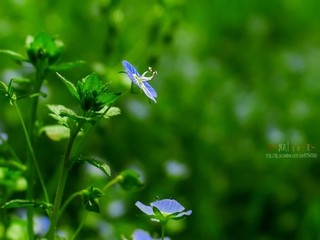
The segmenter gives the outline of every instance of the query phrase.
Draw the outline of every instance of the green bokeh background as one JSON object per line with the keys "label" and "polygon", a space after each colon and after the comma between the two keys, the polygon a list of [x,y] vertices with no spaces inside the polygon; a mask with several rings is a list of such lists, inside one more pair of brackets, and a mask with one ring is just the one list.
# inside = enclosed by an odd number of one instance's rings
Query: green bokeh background
{"label": "green bokeh background", "polygon": [[[319,147],[320,128],[316,127],[320,119],[319,99],[320,85],[320,2],[316,0],[303,1],[251,0],[226,1],[222,0],[202,0],[198,1],[174,0],[133,1],[99,0],[52,0],[48,1],[26,0],[2,0],[0,4],[0,48],[24,53],[25,38],[43,31],[60,38],[66,46],[62,61],[82,60],[88,62],[83,67],[63,72],[64,76],[74,82],[95,71],[116,90],[129,92],[129,84],[119,72],[122,68],[121,61],[127,58],[141,73],[151,65],[159,74],[151,83],[158,93],[158,104],[150,104],[144,96],[125,94],[118,103],[123,115],[100,123],[91,133],[83,146],[82,152],[106,159],[115,174],[126,168],[139,170],[147,184],[140,192],[127,193],[118,188],[112,189],[102,200],[102,213],[90,215],[79,239],[120,239],[121,234],[129,236],[136,227],[159,233],[159,227],[142,218],[134,204],[137,200],[148,203],[158,198],[175,198],[194,213],[185,220],[171,223],[167,232],[172,239],[194,240],[221,239],[271,240],[278,239],[320,239],[320,197],[319,182],[320,178]],[[38,143],[38,157],[52,197],[55,178],[53,170],[63,153],[65,142],[53,142],[42,135]],[[51,73],[46,84],[48,95],[40,109],[39,116],[44,123],[52,124],[45,103],[64,104],[69,107],[75,106],[75,102],[69,95],[63,84],[55,75]],[[0,130],[11,134],[9,140],[16,148],[20,156],[24,156],[25,144],[16,114],[11,107],[1,103]],[[103,186],[108,179],[88,172],[86,166],[79,166],[72,171],[67,190],[76,191],[90,185]],[[0,79],[7,82],[11,77],[29,72],[28,66],[22,70],[4,55],[0,55]],[[76,200],[59,226],[67,232],[74,231],[81,218],[81,202]],[[276,154],[283,153],[284,144],[290,147],[289,153],[298,155],[285,158],[276,158]],[[178,164],[183,174],[172,174],[172,163]],[[123,211],[112,212],[118,205]],[[301,153],[313,153],[312,157],[308,155],[300,156]]]}

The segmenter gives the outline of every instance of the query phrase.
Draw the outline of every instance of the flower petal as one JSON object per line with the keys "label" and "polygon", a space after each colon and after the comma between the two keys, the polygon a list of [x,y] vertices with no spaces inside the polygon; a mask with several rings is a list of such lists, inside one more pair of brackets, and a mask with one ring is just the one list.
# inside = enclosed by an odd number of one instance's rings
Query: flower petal
{"label": "flower petal", "polygon": [[157,96],[157,93],[156,92],[151,86],[148,82],[143,82],[143,83],[145,86],[149,91],[154,98],[158,97]]}
{"label": "flower petal", "polygon": [[173,213],[182,212],[185,208],[179,203],[175,200],[169,199],[162,199],[164,200],[159,200],[151,203],[150,205],[157,208],[160,211],[164,213],[172,214]]}
{"label": "flower petal", "polygon": [[122,63],[128,76],[131,80],[132,81],[139,86],[137,81],[134,77],[133,74],[136,74],[139,78],[141,75],[139,73],[128,61],[124,60],[123,59]]}
{"label": "flower petal", "polygon": [[148,215],[154,215],[152,208],[152,207],[145,205],[139,201],[138,200],[135,204],[141,211]]}
{"label": "flower petal", "polygon": [[146,82],[144,82],[140,85],[139,85],[141,89],[142,89],[146,96],[152,100],[156,103],[156,99],[155,98],[157,97],[157,93],[155,91],[151,86],[151,85]]}
{"label": "flower petal", "polygon": [[178,213],[177,215],[172,218],[173,219],[179,219],[183,217],[183,216],[187,216],[191,215],[192,211],[193,210],[188,210],[190,211],[182,212]]}

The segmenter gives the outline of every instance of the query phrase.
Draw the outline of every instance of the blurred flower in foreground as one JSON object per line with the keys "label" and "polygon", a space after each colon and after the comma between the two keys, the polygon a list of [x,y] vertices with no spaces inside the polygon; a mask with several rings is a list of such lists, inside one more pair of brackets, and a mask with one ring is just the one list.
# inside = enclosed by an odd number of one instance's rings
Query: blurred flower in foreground
{"label": "blurred flower in foreground", "polygon": [[175,200],[171,199],[164,199],[162,200],[158,200],[154,202],[151,203],[150,206],[145,205],[139,201],[135,204],[141,211],[150,216],[153,221],[161,222],[162,224],[166,224],[166,222],[170,219],[172,219],[177,220],[183,218],[184,216],[188,216],[192,214],[192,210],[184,211],[185,209],[180,203]]}
{"label": "blurred flower in foreground", "polygon": [[0,132],[0,146],[2,144],[8,140],[8,135],[5,133]]}
{"label": "blurred flower in foreground", "polygon": [[[138,229],[134,231],[133,236],[133,240],[155,240],[157,239],[153,239],[148,232],[145,231],[140,229]],[[166,237],[165,236],[164,240],[170,240],[170,238]]]}
{"label": "blurred flower in foreground", "polygon": [[50,224],[50,221],[48,217],[44,216],[35,216],[34,219],[34,231],[37,235],[42,236],[43,236],[48,232]]}
{"label": "blurred flower in foreground", "polygon": [[[151,67],[141,75],[139,73],[128,61],[124,60],[122,63],[128,76],[134,84],[138,86],[144,93],[148,98],[152,100],[156,103],[157,94],[156,92],[147,81],[150,81],[157,73],[156,71],[152,71],[152,69]],[[149,73],[153,74],[151,76],[147,76],[145,75]]]}

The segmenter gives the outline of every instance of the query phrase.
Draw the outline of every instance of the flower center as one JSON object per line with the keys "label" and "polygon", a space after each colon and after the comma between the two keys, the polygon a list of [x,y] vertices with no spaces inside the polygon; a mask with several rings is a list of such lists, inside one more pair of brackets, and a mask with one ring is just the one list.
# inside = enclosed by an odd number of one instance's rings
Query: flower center
{"label": "flower center", "polygon": [[[143,81],[149,81],[153,79],[153,77],[157,75],[157,71],[152,71],[152,69],[150,66],[147,71],[146,71],[139,77],[138,75],[134,74],[133,75],[133,76],[137,81],[139,84],[142,84]],[[152,75],[149,76],[145,76],[149,73]]]}

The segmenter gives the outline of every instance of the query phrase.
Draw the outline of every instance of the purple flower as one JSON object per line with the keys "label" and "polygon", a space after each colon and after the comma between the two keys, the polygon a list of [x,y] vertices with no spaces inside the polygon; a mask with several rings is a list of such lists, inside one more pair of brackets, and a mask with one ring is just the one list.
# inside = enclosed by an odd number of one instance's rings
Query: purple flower
{"label": "purple flower", "polygon": [[182,218],[182,217],[191,215],[192,211],[193,210],[184,211],[185,209],[180,203],[175,200],[171,199],[165,199],[161,200],[158,200],[154,202],[151,203],[150,206],[145,205],[142,203],[138,201],[135,205],[143,212],[151,217],[151,220],[161,222],[165,222],[169,220],[170,219],[174,219],[176,220]]}
{"label": "purple flower", "polygon": [[[124,60],[123,59],[122,63],[128,76],[134,84],[136,84],[144,93],[148,98],[152,100],[156,103],[157,94],[156,92],[147,81],[150,81],[157,73],[156,71],[152,71],[152,69],[151,67],[141,75],[139,73],[128,61]],[[149,73],[153,74],[151,76],[147,76],[145,75]]]}

